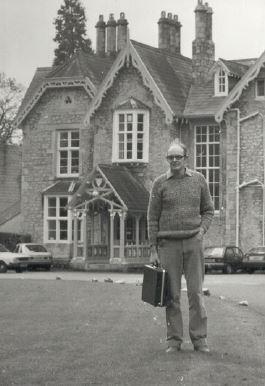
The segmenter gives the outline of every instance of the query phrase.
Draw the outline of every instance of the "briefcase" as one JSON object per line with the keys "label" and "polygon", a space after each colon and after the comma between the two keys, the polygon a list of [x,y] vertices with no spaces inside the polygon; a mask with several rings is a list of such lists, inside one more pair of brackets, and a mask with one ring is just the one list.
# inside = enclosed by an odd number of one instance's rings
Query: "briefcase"
{"label": "briefcase", "polygon": [[157,306],[161,307],[166,306],[167,302],[169,298],[168,281],[168,274],[166,270],[161,267],[159,267],[152,265],[145,265],[144,268],[143,275],[142,298],[143,301],[157,307]]}

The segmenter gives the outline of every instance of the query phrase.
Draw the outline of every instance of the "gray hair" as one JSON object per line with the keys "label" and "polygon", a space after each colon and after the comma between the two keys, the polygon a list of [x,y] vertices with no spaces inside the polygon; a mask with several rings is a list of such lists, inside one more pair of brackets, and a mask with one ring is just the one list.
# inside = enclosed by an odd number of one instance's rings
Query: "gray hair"
{"label": "gray hair", "polygon": [[186,145],[179,140],[179,138],[175,138],[170,144],[167,152],[167,155],[169,150],[171,147],[179,146],[183,149],[184,155],[184,156],[188,156],[188,151]]}

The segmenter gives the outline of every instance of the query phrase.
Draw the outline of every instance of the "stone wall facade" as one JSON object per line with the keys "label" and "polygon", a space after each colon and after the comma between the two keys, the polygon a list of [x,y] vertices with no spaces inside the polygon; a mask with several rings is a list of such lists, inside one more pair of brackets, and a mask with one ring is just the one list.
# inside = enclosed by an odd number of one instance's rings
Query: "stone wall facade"
{"label": "stone wall facade", "polygon": [[[83,124],[85,115],[90,101],[89,97],[83,89],[77,88],[71,89],[53,89],[47,90],[27,117],[23,123],[23,131],[24,135],[23,146],[22,169],[22,199],[23,233],[27,233],[31,235],[34,242],[43,242],[43,226],[44,224],[43,211],[44,204],[43,191],[58,180],[56,173],[56,135],[58,130],[63,129],[80,129],[80,142],[82,146],[80,153],[83,154],[87,146],[86,142],[87,134]],[[53,253],[55,257],[70,257],[72,248],[72,244],[62,243],[58,244],[54,243],[50,243],[46,245]],[[67,97],[71,99],[71,103],[65,103]],[[85,157],[81,162],[81,170],[83,169],[82,162],[85,162]]]}
{"label": "stone wall facade", "polygon": [[13,145],[8,145],[2,144],[0,147],[0,213],[5,210],[16,202],[20,201],[21,189],[21,167],[22,151],[21,147]]}

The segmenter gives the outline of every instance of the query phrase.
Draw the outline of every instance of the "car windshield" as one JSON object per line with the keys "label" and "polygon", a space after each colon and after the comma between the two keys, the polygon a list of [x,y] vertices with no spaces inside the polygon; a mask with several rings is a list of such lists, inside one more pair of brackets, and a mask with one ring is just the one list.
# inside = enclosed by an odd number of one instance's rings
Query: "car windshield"
{"label": "car windshield", "polygon": [[223,257],[223,248],[219,247],[213,247],[211,248],[206,248],[205,250],[205,254],[204,252],[205,257]]}
{"label": "car windshield", "polygon": [[1,244],[0,245],[0,252],[9,252],[9,251],[6,247]]}
{"label": "car windshield", "polygon": [[44,246],[40,245],[27,244],[26,246],[30,251],[37,252],[47,252],[47,251]]}
{"label": "car windshield", "polygon": [[261,246],[262,247],[258,247],[250,249],[248,253],[251,254],[249,253],[254,254],[265,253],[265,247]]}

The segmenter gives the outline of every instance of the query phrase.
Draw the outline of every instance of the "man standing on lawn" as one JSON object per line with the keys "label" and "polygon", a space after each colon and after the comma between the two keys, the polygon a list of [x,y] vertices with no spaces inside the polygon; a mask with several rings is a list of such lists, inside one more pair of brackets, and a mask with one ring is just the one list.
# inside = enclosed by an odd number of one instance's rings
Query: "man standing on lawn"
{"label": "man standing on lawn", "polygon": [[166,311],[168,352],[180,351],[183,338],[183,324],[180,304],[181,290],[181,278],[183,272],[187,283],[187,290],[189,305],[189,334],[195,350],[202,352],[209,352],[207,341],[207,319],[202,290],[204,275],[203,236],[209,227],[213,217],[214,209],[207,183],[203,175],[199,172],[188,169],[185,165],[187,154],[187,147],[176,139],[170,146],[167,153],[167,160],[170,166],[169,170],[154,181],[150,196],[148,211],[148,221],[149,239],[151,246],[151,253],[150,262],[160,264],[168,271],[170,295],[171,299],[166,307]]}

